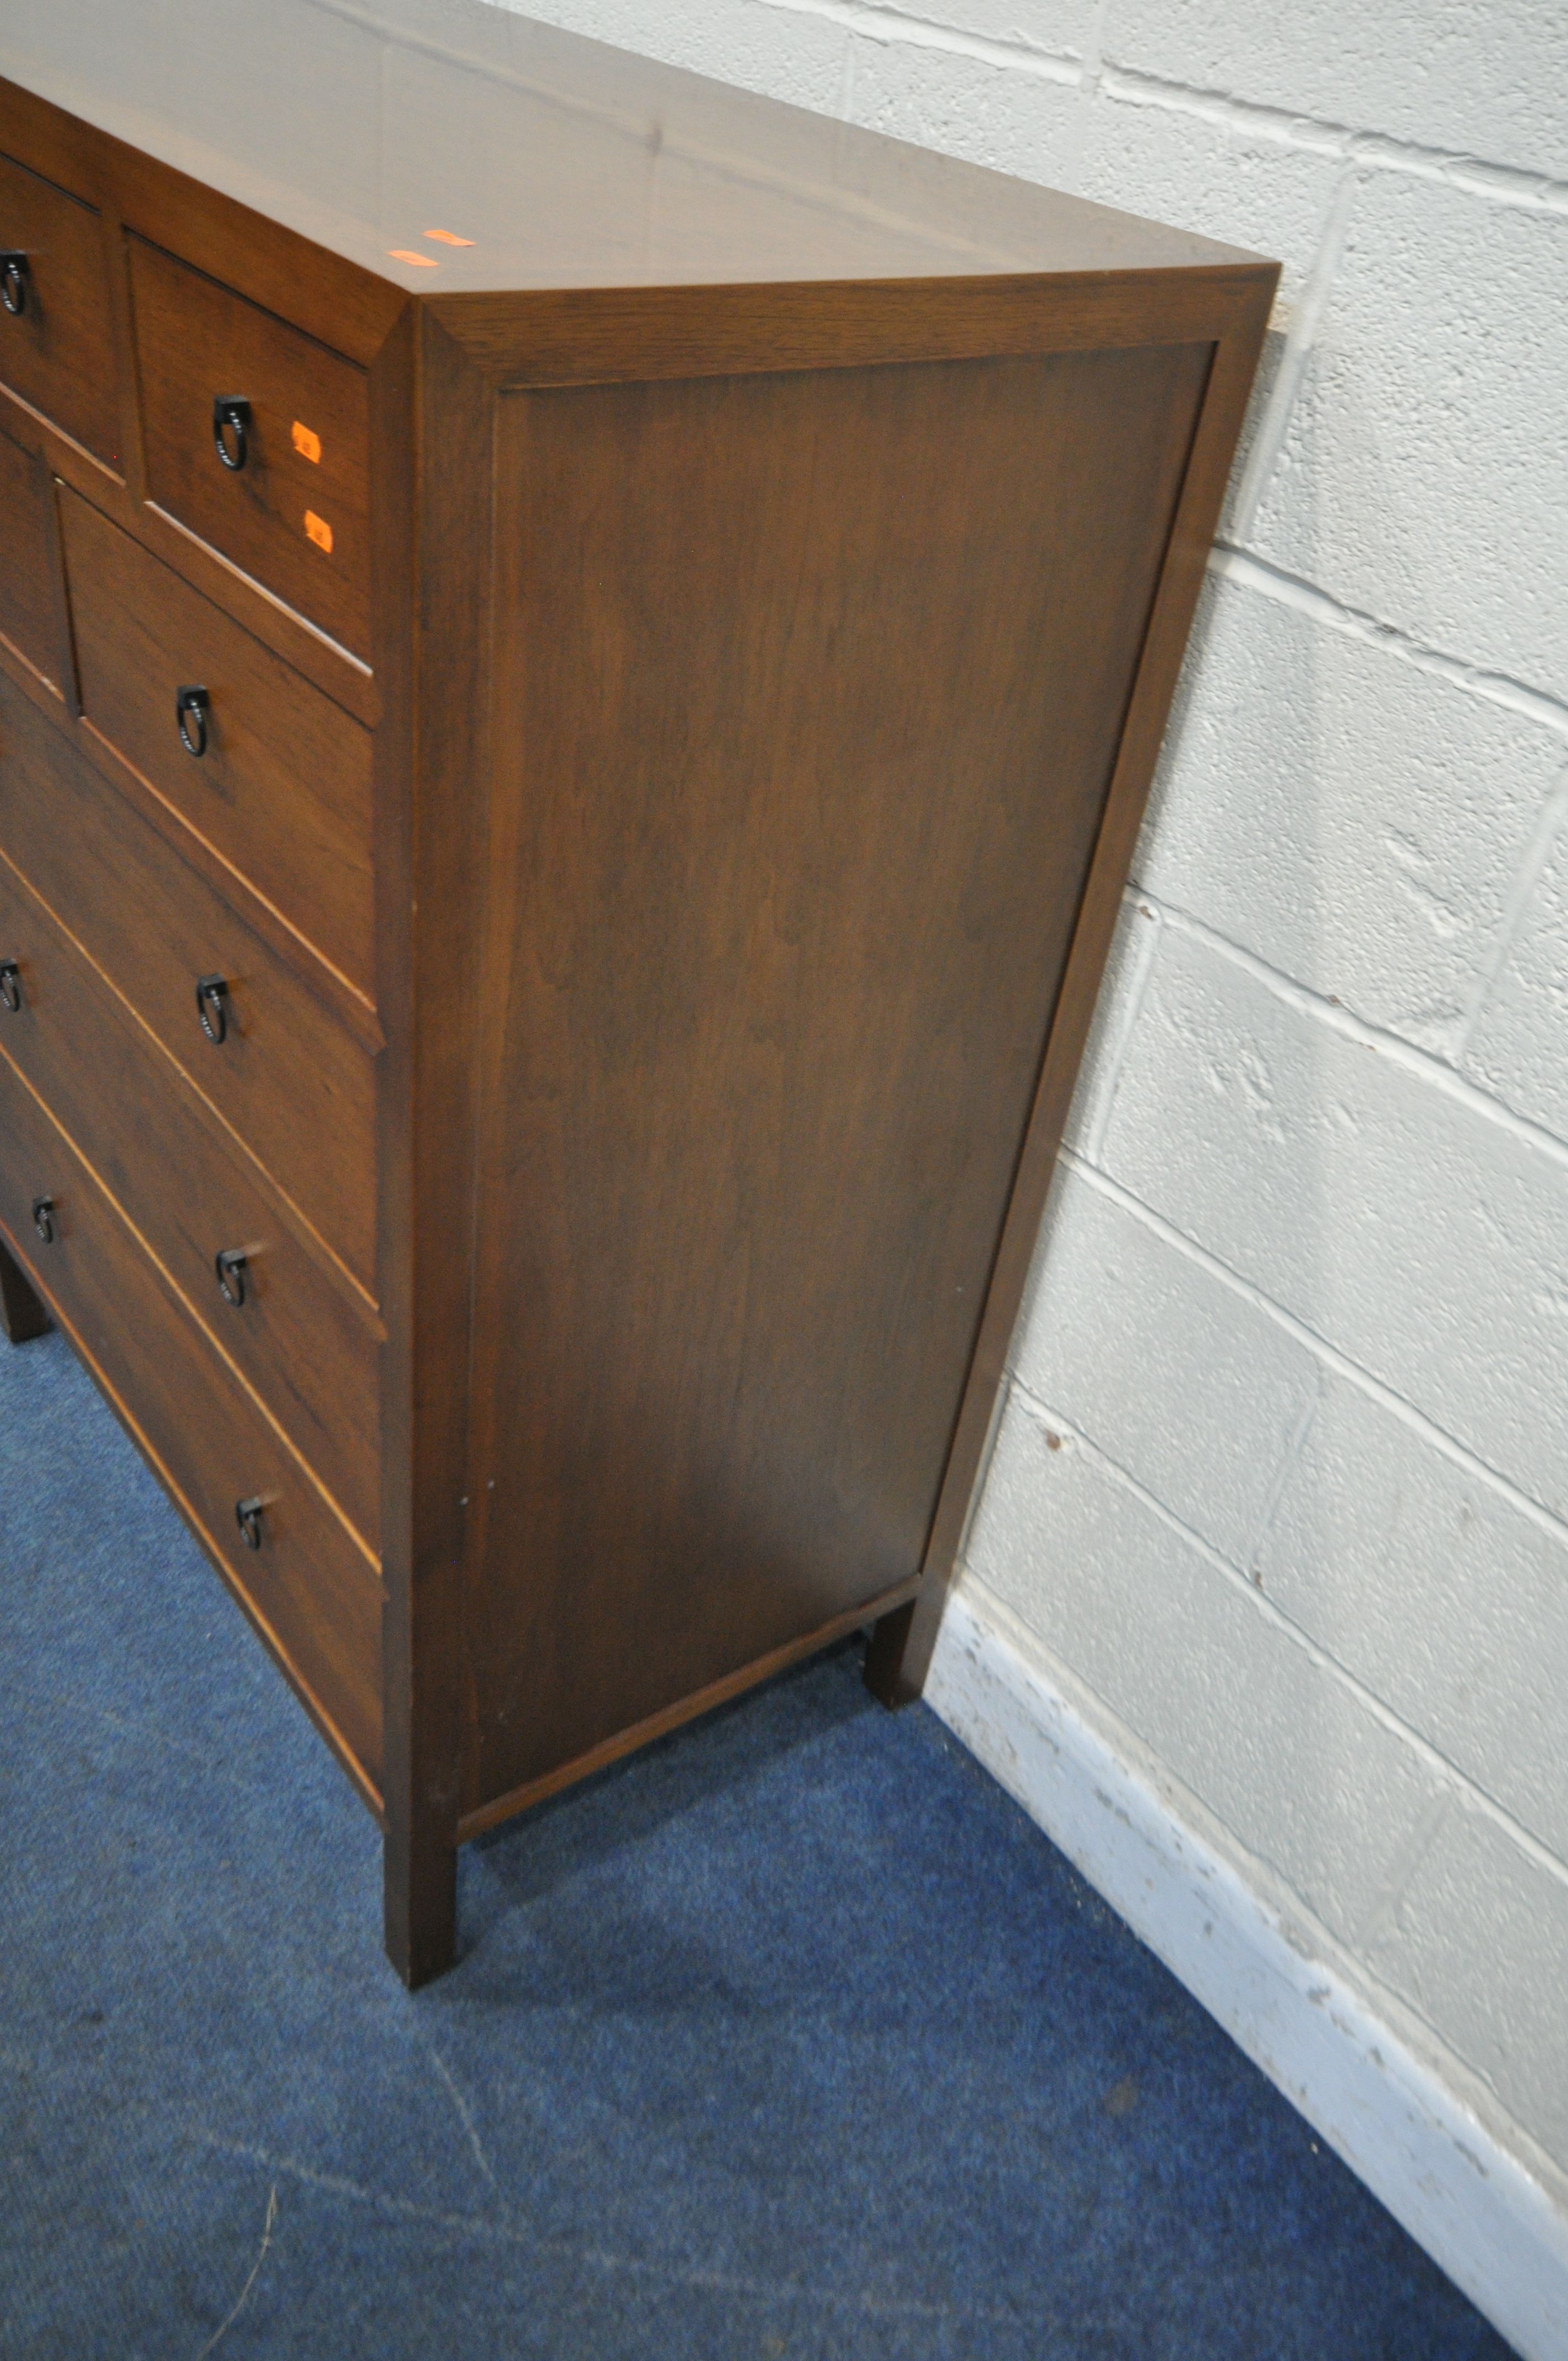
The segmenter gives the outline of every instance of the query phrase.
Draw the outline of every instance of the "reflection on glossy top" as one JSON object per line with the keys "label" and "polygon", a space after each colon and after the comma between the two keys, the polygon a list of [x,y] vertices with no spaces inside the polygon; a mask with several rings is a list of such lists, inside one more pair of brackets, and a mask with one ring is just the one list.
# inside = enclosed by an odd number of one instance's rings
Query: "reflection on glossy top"
{"label": "reflection on glossy top", "polygon": [[1252,260],[1226,247],[949,159],[538,25],[480,0],[5,0],[0,17],[0,72],[389,280],[422,291],[907,277],[1165,267]]}

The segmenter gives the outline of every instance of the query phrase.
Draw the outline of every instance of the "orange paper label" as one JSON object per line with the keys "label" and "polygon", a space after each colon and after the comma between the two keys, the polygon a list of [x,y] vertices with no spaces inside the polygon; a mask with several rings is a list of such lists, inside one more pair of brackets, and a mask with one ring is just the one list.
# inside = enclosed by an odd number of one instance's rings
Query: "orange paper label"
{"label": "orange paper label", "polygon": [[318,435],[296,420],[291,425],[291,435],[294,450],[309,461],[319,466],[322,456],[322,445]]}
{"label": "orange paper label", "polygon": [[390,258],[419,267],[433,269],[438,267],[434,259],[410,249],[388,249]]}
{"label": "orange paper label", "polygon": [[331,554],[334,544],[334,535],[331,526],[313,511],[307,510],[304,514],[304,527],[309,539],[325,553]]}
{"label": "orange paper label", "polygon": [[428,239],[451,247],[460,248],[472,247],[475,241],[458,236],[444,229],[432,228],[422,234]]}

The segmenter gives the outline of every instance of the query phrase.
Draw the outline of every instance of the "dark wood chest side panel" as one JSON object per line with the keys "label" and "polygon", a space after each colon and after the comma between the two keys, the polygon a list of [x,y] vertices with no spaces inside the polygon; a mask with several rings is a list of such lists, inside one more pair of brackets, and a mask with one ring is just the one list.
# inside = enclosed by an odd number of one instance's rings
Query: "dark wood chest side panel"
{"label": "dark wood chest side panel", "polygon": [[914,1576],[921,1565],[1211,357],[1206,345],[515,394],[502,398],[498,433],[498,610],[476,1269],[468,1685],[474,1730],[466,1807],[472,1811]]}

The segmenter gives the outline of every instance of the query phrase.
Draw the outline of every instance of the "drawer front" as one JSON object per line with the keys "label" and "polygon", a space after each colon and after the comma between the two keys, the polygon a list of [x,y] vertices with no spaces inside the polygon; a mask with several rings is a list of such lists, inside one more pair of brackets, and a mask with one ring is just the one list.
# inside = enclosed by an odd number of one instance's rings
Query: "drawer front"
{"label": "drawer front", "polygon": [[0,631],[33,668],[57,688],[61,686],[60,635],[57,601],[49,478],[40,460],[0,432]]}
{"label": "drawer front", "polygon": [[[371,1316],[302,1244],[243,1158],[227,1148],[176,1072],[5,862],[0,860],[0,1047],[50,1109],[201,1319],[375,1551],[379,1520],[378,1348]],[[243,1253],[244,1268],[225,1270],[220,1290],[217,1256]]]}
{"label": "drawer front", "polygon": [[[85,717],[213,849],[241,873],[341,974],[369,997],[374,983],[370,734],[330,699],[75,493],[62,490],[60,502],[80,686]],[[200,689],[203,699],[179,710],[181,692]]]}
{"label": "drawer front", "polygon": [[[133,236],[128,240],[149,490],[158,503],[340,643],[369,661],[368,381],[361,369],[213,280]],[[214,435],[214,401],[244,401],[249,413],[243,432],[225,435],[233,467],[220,459]]]}
{"label": "drawer front", "polygon": [[0,253],[23,257],[15,273],[0,277],[0,379],[100,459],[117,469],[120,466],[115,363],[100,216],[97,211],[5,157],[0,156]]}
{"label": "drawer front", "polygon": [[[339,1521],[225,1362],[185,1314],[73,1148],[5,1058],[0,1057],[0,1218],[14,1251],[138,1432],[162,1477],[264,1628],[279,1655],[378,1789],[380,1776],[380,1585]],[[255,1551],[243,1543],[236,1508],[250,1500],[261,1503]]]}
{"label": "drawer front", "polygon": [[[367,1289],[374,1288],[375,1119],[373,1061],[332,1013],[90,765],[5,676],[0,675],[0,851],[5,855],[322,1237]],[[226,987],[218,1007],[207,1010],[221,1044],[208,1039],[198,1018],[197,983],[206,977]]]}

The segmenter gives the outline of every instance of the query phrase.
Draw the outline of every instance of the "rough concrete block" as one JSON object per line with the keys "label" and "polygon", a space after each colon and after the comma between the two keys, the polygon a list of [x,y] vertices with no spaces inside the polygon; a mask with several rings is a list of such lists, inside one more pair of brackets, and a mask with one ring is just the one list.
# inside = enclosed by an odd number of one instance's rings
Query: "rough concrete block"
{"label": "rough concrete block", "polygon": [[1484,1480],[1461,1468],[1360,1389],[1332,1375],[1255,1561],[1264,1593],[1445,1757],[1563,1860],[1568,1861],[1568,1781],[1564,1777],[1561,1700],[1568,1691],[1568,1543],[1545,1532]]}
{"label": "rough concrete block", "polygon": [[935,36],[948,28],[1006,47],[1074,60],[1082,59],[1091,49],[1095,13],[1094,0],[922,0],[919,7],[903,8],[894,0],[897,12],[909,16],[923,32],[928,27]]}
{"label": "rough concrete block", "polygon": [[841,104],[849,36],[842,26],[817,14],[763,5],[763,0],[703,0],[702,7],[672,8],[659,0],[499,0],[503,6],[572,31],[824,114],[837,115]]}
{"label": "rough concrete block", "polygon": [[1563,763],[1563,741],[1541,725],[1250,588],[1210,580],[1134,871],[1150,893],[1184,909],[1320,994],[1337,997],[1366,1019],[1441,1054],[1453,1054],[1497,940],[1509,891]]}
{"label": "rough concrete block", "polygon": [[1102,84],[1085,97],[1079,189],[1091,198],[1265,254],[1284,265],[1281,286],[1239,442],[1221,530],[1234,538],[1243,522],[1237,504],[1255,444],[1266,416],[1284,355],[1285,329],[1321,247],[1343,163],[1335,157],[1213,122],[1195,113],[1146,103]]}
{"label": "rough concrete block", "polygon": [[1568,166],[1561,93],[1563,20],[1558,0],[1520,0],[1502,10],[1479,0],[1387,0],[1376,8],[1346,7],[1341,0],[1301,0],[1288,9],[1259,8],[1249,0],[1109,0],[1102,45],[1107,60],[1194,88],[1532,171],[1562,176]]}
{"label": "rough concrete block", "polygon": [[1021,1380],[1222,1554],[1242,1565],[1259,1530],[1294,1428],[1316,1395],[1318,1367],[1312,1356],[1260,1312],[1088,1181],[1066,1170],[1058,1176],[1014,1350],[1014,1367]]}
{"label": "rough concrete block", "polygon": [[1265,557],[1442,652],[1554,694],[1568,693],[1568,544],[1548,489],[1568,477],[1568,310],[1560,293],[1568,277],[1568,215],[1532,212],[1420,178],[1375,171],[1359,180],[1332,287],[1284,435],[1264,486],[1248,538]]}
{"label": "rough concrete block", "polygon": [[1076,185],[1080,133],[1079,92],[1076,84],[990,62],[972,54],[856,36],[853,42],[852,70],[847,112],[850,119],[869,128],[1032,181],[1069,189]]}
{"label": "rough concrete block", "polygon": [[1054,1451],[1033,1416],[1014,1402],[1005,1417],[968,1554],[970,1569],[1260,1859],[1340,1938],[1352,1945],[1442,1801],[1422,1759],[1204,1556],[1066,1439]]}
{"label": "rough concrete block", "polygon": [[1066,1143],[1091,1159],[1112,1105],[1123,1047],[1129,1032],[1158,929],[1158,919],[1147,906],[1125,902],[1120,913],[1064,1134]]}
{"label": "rough concrete block", "polygon": [[1086,102],[1080,190],[1086,196],[1267,255],[1284,264],[1280,297],[1294,303],[1320,252],[1332,200],[1345,166],[1338,156],[1260,135],[1244,126],[1227,125],[1124,91],[1101,83]]}
{"label": "rough concrete block", "polygon": [[1102,1149],[1103,1168],[1182,1230],[1560,1515],[1568,1506],[1568,1437],[1561,1410],[1568,1392],[1568,1161],[1426,1072],[1340,1033],[1311,1010],[1270,989],[1232,959],[1167,924],[1123,1067]]}
{"label": "rough concrete block", "polygon": [[1568,824],[1563,823],[1505,962],[1481,1009],[1463,1061],[1469,1074],[1516,1111],[1568,1140]]}
{"label": "rough concrete block", "polygon": [[1368,1951],[1371,1967],[1415,2006],[1445,2041],[1490,2083],[1500,2101],[1559,2166],[1568,2169],[1568,2008],[1564,2004],[1565,1965],[1568,1961],[1568,1881],[1519,1846],[1488,1817],[1455,1805],[1444,1817]]}

